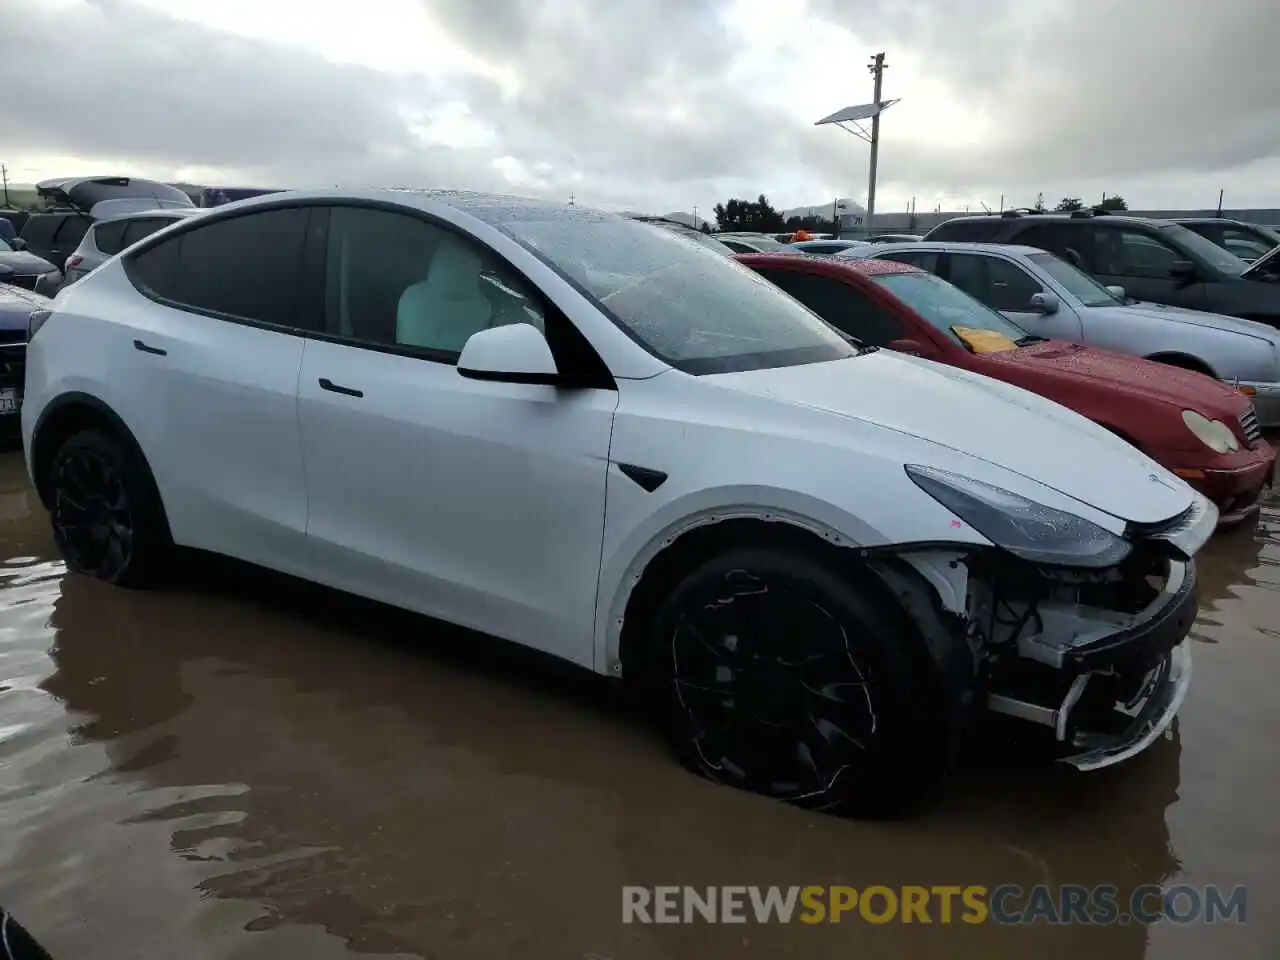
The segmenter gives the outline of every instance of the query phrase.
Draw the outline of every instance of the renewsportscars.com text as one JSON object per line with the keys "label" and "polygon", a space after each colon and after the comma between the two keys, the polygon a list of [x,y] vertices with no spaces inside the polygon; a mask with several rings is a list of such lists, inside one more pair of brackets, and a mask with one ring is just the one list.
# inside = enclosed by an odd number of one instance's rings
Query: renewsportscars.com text
{"label": "renewsportscars.com text", "polygon": [[884,923],[922,923],[1095,925],[1173,923],[1244,923],[1247,919],[1247,888],[1143,885],[1126,894],[1115,886],[1047,886],[911,885],[898,887],[806,886],[622,887],[623,923],[794,923],[815,924],[847,922]]}

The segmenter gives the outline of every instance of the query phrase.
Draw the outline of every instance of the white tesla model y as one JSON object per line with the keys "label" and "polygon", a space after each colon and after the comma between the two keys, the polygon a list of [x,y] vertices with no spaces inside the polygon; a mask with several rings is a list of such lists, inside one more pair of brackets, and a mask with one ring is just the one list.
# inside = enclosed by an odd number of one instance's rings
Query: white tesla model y
{"label": "white tesla model y", "polygon": [[107,262],[32,319],[22,420],[27,462],[69,569],[131,587],[154,579],[174,545],[213,551],[521,643],[637,685],[684,763],[712,779],[807,806],[876,815],[933,793],[978,715],[995,711],[1043,733],[1047,751],[1081,768],[1103,767],[1141,751],[1169,726],[1190,680],[1185,640],[1195,609],[1195,555],[1215,527],[1215,508],[1158,464],[1076,414],[1011,386],[847,340],[781,291],[718,253],[642,222],[571,207],[501,197],[397,191],[281,193],[230,205],[164,229]]}

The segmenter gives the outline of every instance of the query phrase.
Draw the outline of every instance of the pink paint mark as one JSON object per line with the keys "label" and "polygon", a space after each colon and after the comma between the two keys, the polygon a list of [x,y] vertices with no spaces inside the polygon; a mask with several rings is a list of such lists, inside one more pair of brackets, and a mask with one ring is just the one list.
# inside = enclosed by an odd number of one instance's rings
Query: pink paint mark
{"label": "pink paint mark", "polygon": [[958,520],[952,520],[949,525],[953,528],[959,528],[963,526],[962,522]]}

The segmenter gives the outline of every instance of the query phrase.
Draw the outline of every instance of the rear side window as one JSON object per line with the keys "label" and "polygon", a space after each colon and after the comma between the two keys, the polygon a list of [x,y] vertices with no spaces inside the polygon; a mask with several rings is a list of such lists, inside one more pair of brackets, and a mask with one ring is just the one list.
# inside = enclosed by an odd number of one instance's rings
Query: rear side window
{"label": "rear side window", "polygon": [[29,218],[23,227],[20,236],[30,244],[47,248],[51,245],[58,228],[68,216],[60,213],[50,215],[36,215]]}
{"label": "rear side window", "polygon": [[55,237],[55,247],[68,255],[74,251],[79,245],[92,224],[88,219],[77,215],[65,218]]}
{"label": "rear side window", "polygon": [[303,295],[303,264],[310,212],[308,207],[296,207],[251,213],[202,225],[166,240],[129,258],[127,267],[131,280],[147,293],[175,307],[229,318],[309,330],[320,329],[321,319],[314,310],[298,308],[312,299]]}
{"label": "rear side window", "polygon": [[969,220],[959,219],[948,221],[936,227],[927,234],[926,239],[933,241],[990,242],[1007,229],[1007,221],[998,218]]}
{"label": "rear side window", "polygon": [[128,247],[176,221],[159,217],[147,217],[129,221],[125,231],[123,245]]}
{"label": "rear side window", "polygon": [[892,260],[918,267],[932,273],[938,273],[939,261],[939,253],[931,251],[896,251],[879,255],[876,259]]}
{"label": "rear side window", "polygon": [[128,221],[119,220],[100,223],[93,228],[94,238],[94,243],[100,252],[109,256],[120,252],[124,247],[124,235]]}
{"label": "rear side window", "polygon": [[1085,272],[1093,272],[1093,244],[1087,227],[1081,223],[1050,222],[1031,224],[1016,234],[1010,242],[1050,251]]}

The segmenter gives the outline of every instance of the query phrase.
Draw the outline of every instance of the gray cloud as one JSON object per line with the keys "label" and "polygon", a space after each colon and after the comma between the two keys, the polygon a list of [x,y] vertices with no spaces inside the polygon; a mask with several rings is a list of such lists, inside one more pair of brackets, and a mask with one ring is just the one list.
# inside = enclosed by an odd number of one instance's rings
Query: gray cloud
{"label": "gray cloud", "polygon": [[992,0],[950,4],[928,0],[873,0],[853,6],[840,0],[812,0],[815,14],[876,40],[883,49],[907,49],[977,111],[997,119],[999,129],[989,144],[972,150],[919,149],[895,158],[899,177],[940,184],[1037,183],[1216,172],[1280,156],[1280,56],[1280,18],[1269,0],[1235,0],[1210,4],[1195,0],[1081,0],[1058,4]]}
{"label": "gray cloud", "polygon": [[469,94],[485,86],[478,81],[468,90],[432,91],[421,77],[407,82],[370,69],[340,65],[282,46],[213,32],[124,3],[96,0],[74,15],[30,5],[6,20],[0,68],[0,139],[10,153],[15,150],[132,160],[164,167],[191,165],[228,168],[282,183],[331,182],[344,176],[382,183],[418,182],[425,176],[452,185],[494,186],[497,180],[487,164],[456,150],[425,147],[410,134],[396,106],[410,93],[421,99]]}
{"label": "gray cloud", "polygon": [[[664,210],[765,191],[788,205],[861,191],[866,150],[842,135],[791,117],[727,77],[740,51],[720,19],[727,0],[559,0],[421,0],[426,10],[462,45],[520,78],[515,98],[484,80],[406,78],[329,61],[282,45],[222,35],[115,0],[97,0],[82,16],[50,11],[29,0],[5,19],[0,85],[23,96],[0,96],[0,139],[8,153],[61,153],[168,169],[194,165],[221,168],[267,184],[365,182],[511,189],[492,166],[494,157],[515,156],[539,178],[527,189],[599,203]],[[1102,182],[1140,202],[1165,203],[1192,184],[1203,193],[1210,174],[1280,157],[1279,22],[1267,1],[1093,0],[1032,4],[1003,0],[809,0],[813,12],[852,31],[859,45],[847,58],[848,89],[831,91],[831,110],[869,94],[864,55],[876,49],[921,65],[970,109],[995,121],[984,143],[963,149],[895,132],[912,121],[910,98],[886,120],[881,190],[959,196],[1003,190],[1027,203],[1042,188],[1053,198]],[[497,133],[496,142],[472,149],[425,145],[413,135],[400,106],[427,108],[459,99]],[[903,83],[900,67],[889,70],[887,96]]]}

